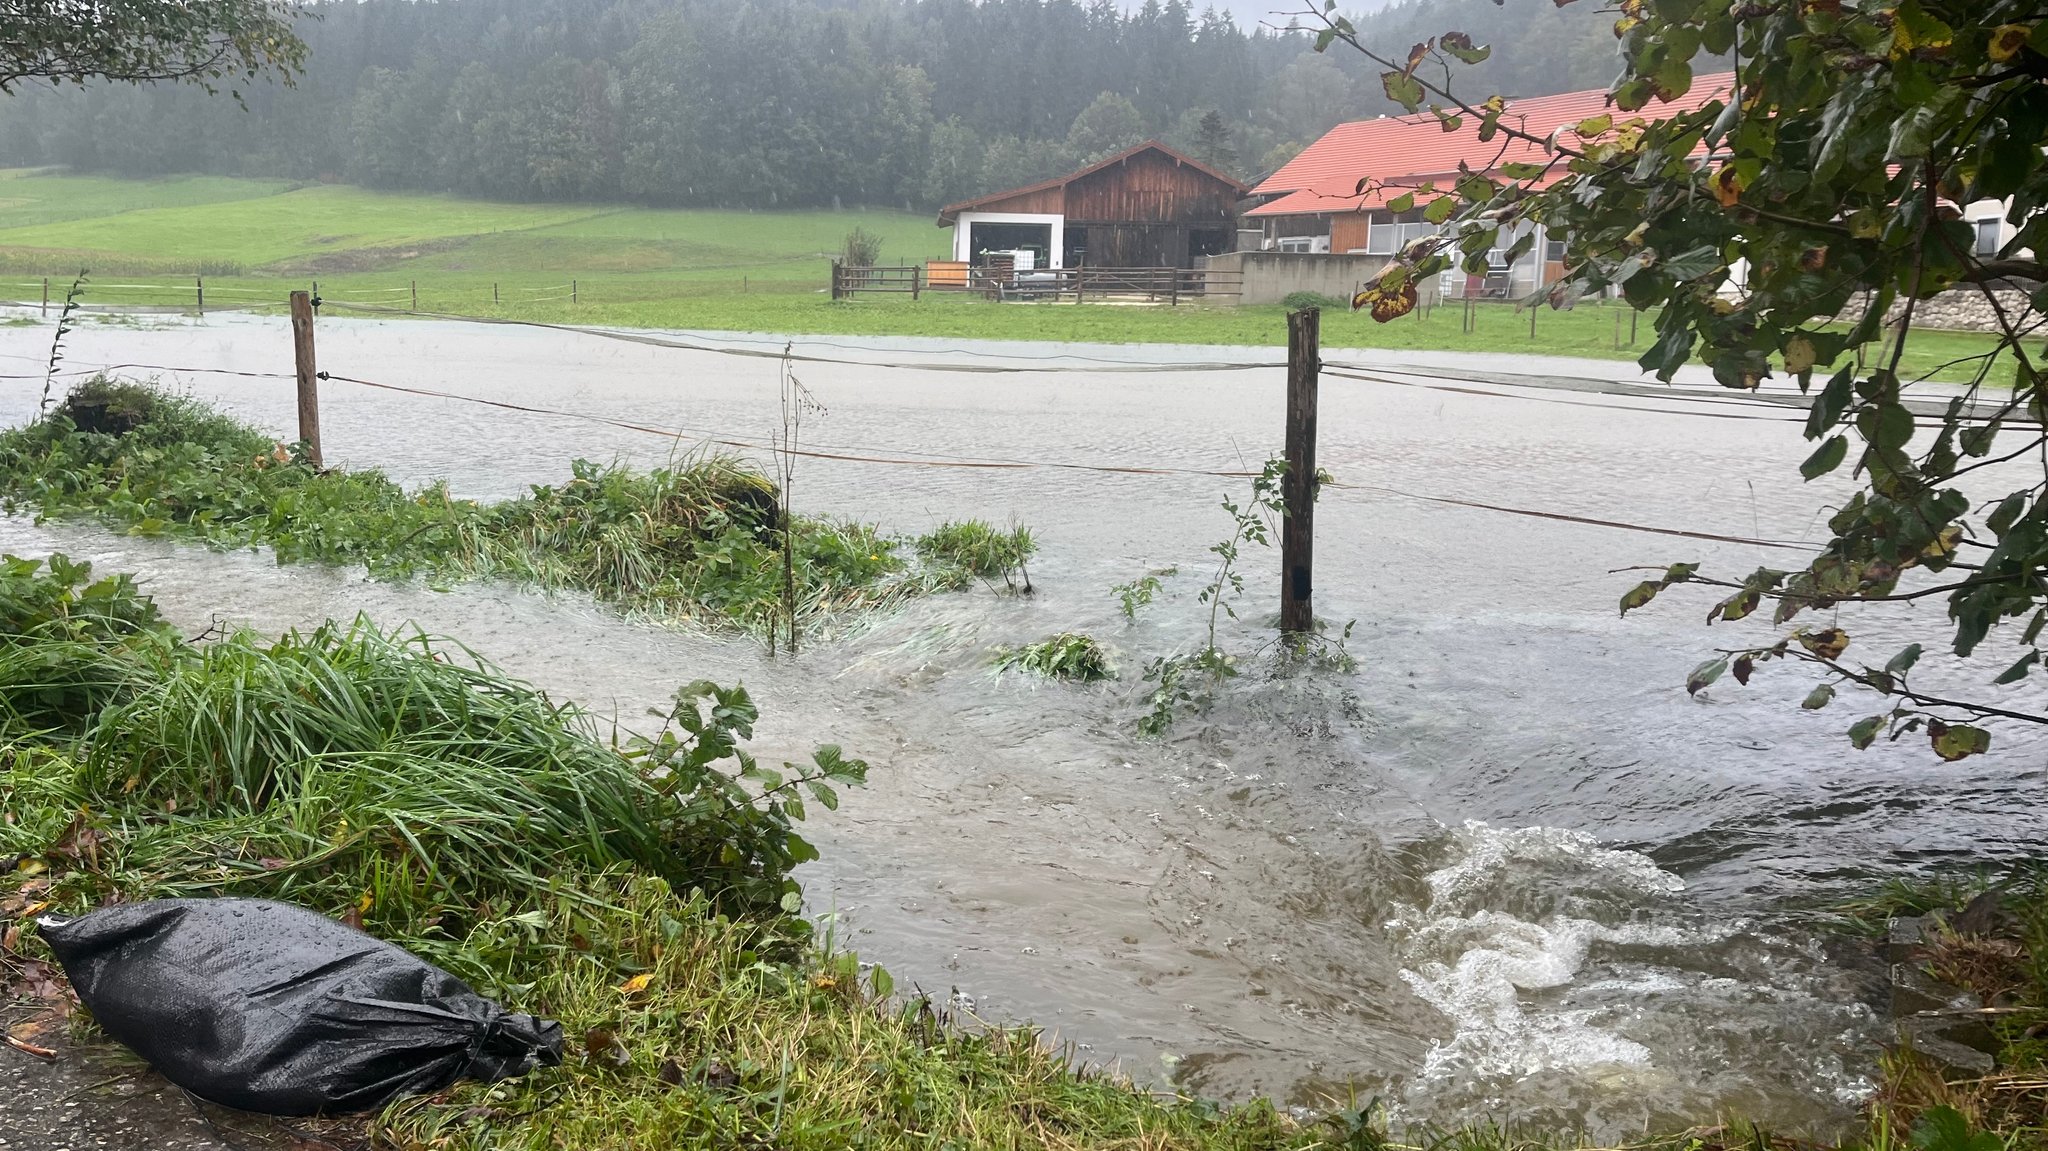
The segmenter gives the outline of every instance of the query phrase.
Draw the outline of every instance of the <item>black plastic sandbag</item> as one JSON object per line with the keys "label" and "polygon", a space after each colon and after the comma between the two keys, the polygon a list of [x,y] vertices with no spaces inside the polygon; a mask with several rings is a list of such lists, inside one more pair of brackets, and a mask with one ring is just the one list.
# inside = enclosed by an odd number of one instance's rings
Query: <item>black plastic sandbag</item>
{"label": "black plastic sandbag", "polygon": [[308,910],[273,902],[223,899],[163,901],[107,907],[74,920],[44,919],[40,929],[98,1024],[176,1084],[204,1100],[246,1111],[281,1116],[333,1115],[372,1110],[404,1095],[434,1093],[464,1078],[491,1082],[562,1063],[561,1024],[506,1012],[456,978],[402,949]]}

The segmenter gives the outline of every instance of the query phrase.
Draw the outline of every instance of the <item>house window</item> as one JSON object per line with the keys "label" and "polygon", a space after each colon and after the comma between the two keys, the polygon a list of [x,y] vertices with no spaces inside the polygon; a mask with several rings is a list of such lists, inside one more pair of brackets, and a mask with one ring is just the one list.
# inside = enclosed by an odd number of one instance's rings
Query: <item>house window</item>
{"label": "house window", "polygon": [[1414,221],[1400,224],[1399,248],[1404,251],[1412,244],[1434,234],[1437,230],[1435,226],[1425,221]]}
{"label": "house window", "polygon": [[1545,261],[1551,263],[1562,263],[1566,257],[1566,241],[1561,238],[1546,238]]}
{"label": "house window", "polygon": [[2001,249],[2002,221],[1996,217],[1976,221],[1976,254],[1980,257],[1995,257]]}
{"label": "house window", "polygon": [[1302,254],[1315,252],[1317,245],[1317,238],[1308,236],[1282,237],[1278,242],[1278,249],[1283,252]]}
{"label": "house window", "polygon": [[1399,225],[1395,224],[1388,215],[1375,213],[1370,219],[1368,232],[1367,253],[1377,255],[1392,255],[1399,245]]}

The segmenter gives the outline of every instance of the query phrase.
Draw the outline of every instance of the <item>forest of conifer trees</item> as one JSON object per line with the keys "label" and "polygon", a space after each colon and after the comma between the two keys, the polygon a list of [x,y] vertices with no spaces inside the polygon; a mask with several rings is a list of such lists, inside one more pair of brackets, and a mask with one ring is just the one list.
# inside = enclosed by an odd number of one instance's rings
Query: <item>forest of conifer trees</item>
{"label": "forest of conifer trees", "polygon": [[[1181,0],[1148,0],[1127,12],[1113,0],[350,0],[308,4],[309,63],[296,85],[261,84],[228,101],[191,89],[98,85],[82,89],[29,89],[0,104],[0,167],[48,165],[137,177],[188,172],[324,180],[503,199],[588,200],[761,208],[860,204],[925,208],[1046,177],[1150,136],[1249,178],[1273,168],[1339,121],[1389,113],[1374,67],[1343,46],[1318,56],[1307,34],[1285,31],[1287,9],[1308,10],[1304,0],[1272,0],[1279,14],[1252,25]],[[1616,66],[1610,20],[1589,4],[1559,9],[1545,0],[1437,0],[1393,6],[1362,21],[1367,37],[1403,52],[1408,44],[1455,28],[1496,46],[1495,58],[1470,74],[1471,90],[1524,96],[1607,84]]]}

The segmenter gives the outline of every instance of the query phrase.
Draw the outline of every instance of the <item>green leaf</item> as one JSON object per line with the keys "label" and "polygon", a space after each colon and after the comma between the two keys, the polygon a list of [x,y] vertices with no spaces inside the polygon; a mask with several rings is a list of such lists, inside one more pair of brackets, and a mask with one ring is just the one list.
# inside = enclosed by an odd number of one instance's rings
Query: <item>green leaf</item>
{"label": "green leaf", "polygon": [[803,900],[801,892],[797,890],[787,891],[781,898],[780,905],[784,912],[794,915],[802,912]]}
{"label": "green leaf", "polygon": [[1903,649],[1889,661],[1885,670],[1891,676],[1904,677],[1916,664],[1924,652],[1921,644],[1913,644]]}
{"label": "green leaf", "polygon": [[1421,83],[1408,74],[1400,71],[1390,71],[1382,75],[1383,88],[1387,97],[1410,113],[1417,111],[1425,98],[1426,93]]}
{"label": "green leaf", "polygon": [[1931,742],[1935,751],[1944,761],[1955,762],[1989,751],[1992,741],[1988,731],[1969,725],[1948,725],[1937,721],[1929,725]]}
{"label": "green leaf", "polygon": [[1646,606],[1653,601],[1665,586],[1661,583],[1653,581],[1645,581],[1625,594],[1620,601],[1620,614],[1624,617],[1630,612]]}
{"label": "green leaf", "polygon": [[1822,684],[1814,689],[1805,699],[1801,705],[1803,709],[1816,711],[1824,709],[1836,698],[1837,690],[1832,684]]}
{"label": "green leaf", "polygon": [[1406,213],[1413,209],[1417,195],[1411,191],[1390,199],[1387,203],[1387,209],[1396,214]]}
{"label": "green leaf", "polygon": [[1901,404],[1894,402],[1871,405],[1859,412],[1856,420],[1857,428],[1868,443],[1881,450],[1892,451],[1903,449],[1911,440],[1916,430],[1916,422],[1912,413]]}
{"label": "green leaf", "polygon": [[1443,50],[1461,62],[1470,65],[1482,63],[1491,56],[1491,48],[1487,46],[1475,45],[1470,35],[1463,32],[1454,31],[1444,33],[1438,42]]}
{"label": "green leaf", "polygon": [[2042,653],[2036,649],[2022,658],[1993,681],[1994,685],[2003,686],[2018,682],[2028,677],[2034,667],[2039,666],[2042,661]]}
{"label": "green leaf", "polygon": [[1832,472],[1842,464],[1846,457],[1848,446],[1847,436],[1837,435],[1829,439],[1800,466],[1800,473],[1805,480],[1810,481]]}
{"label": "green leaf", "polygon": [[1424,208],[1424,219],[1433,224],[1441,225],[1451,218],[1458,207],[1455,197],[1445,196],[1434,200]]}
{"label": "green leaf", "polygon": [[1886,720],[1885,716],[1874,716],[1858,722],[1850,728],[1848,734],[1853,746],[1858,750],[1865,750],[1873,744]]}
{"label": "green leaf", "polygon": [[1683,282],[1696,280],[1725,271],[1726,264],[1717,248],[1709,245],[1702,245],[1665,260],[1659,267],[1664,273],[1676,280]]}
{"label": "green leaf", "polygon": [[1715,683],[1729,669],[1730,663],[1727,657],[1703,663],[1690,674],[1685,687],[1690,695],[1696,695],[1701,691]]}
{"label": "green leaf", "polygon": [[895,987],[892,975],[881,965],[877,964],[871,969],[870,976],[871,987],[875,996],[879,999],[886,999],[892,996]]}

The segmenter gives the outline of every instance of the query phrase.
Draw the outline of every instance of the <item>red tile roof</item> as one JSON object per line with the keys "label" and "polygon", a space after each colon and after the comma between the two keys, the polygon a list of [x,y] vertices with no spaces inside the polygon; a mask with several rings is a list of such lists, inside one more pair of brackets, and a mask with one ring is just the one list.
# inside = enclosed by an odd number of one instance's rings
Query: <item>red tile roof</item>
{"label": "red tile roof", "polygon": [[[1547,158],[1540,147],[1525,141],[1479,141],[1477,118],[1467,115],[1459,131],[1447,133],[1434,115],[1422,114],[1342,123],[1257,186],[1253,193],[1280,197],[1247,213],[1250,218],[1348,211],[1382,207],[1405,188],[1431,180],[1446,189],[1462,161],[1474,170],[1494,170],[1506,163],[1539,162]],[[1546,138],[1557,130],[1610,110],[1607,89],[1511,100],[1501,122]],[[1725,98],[1732,89],[1732,72],[1699,77],[1685,96],[1669,104],[1654,104],[1640,113],[1647,119],[1698,109],[1712,99]],[[1357,187],[1364,177],[1376,182],[1361,196]]]}

